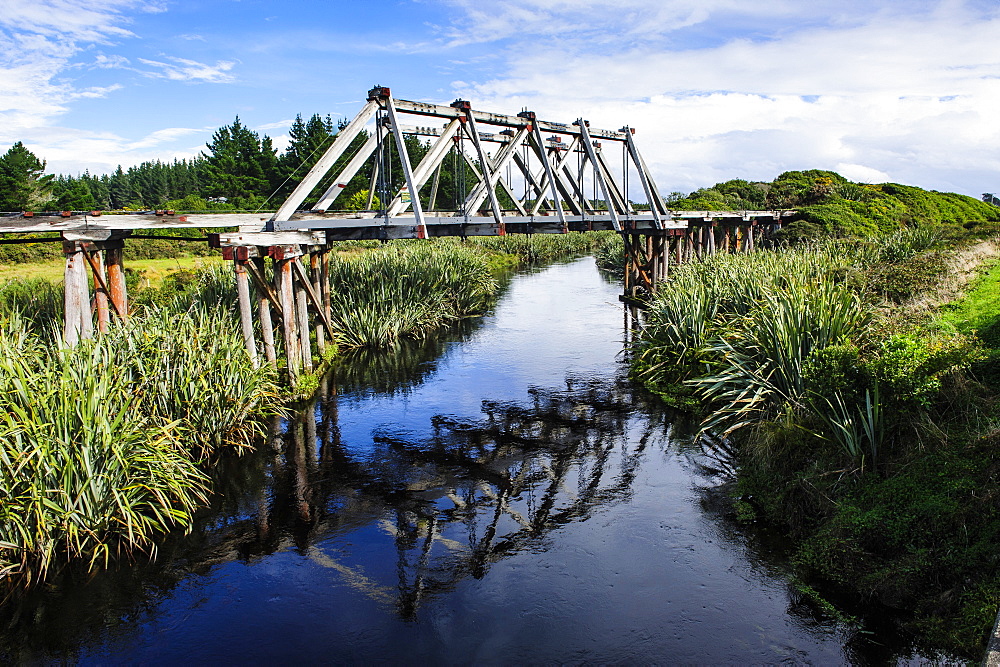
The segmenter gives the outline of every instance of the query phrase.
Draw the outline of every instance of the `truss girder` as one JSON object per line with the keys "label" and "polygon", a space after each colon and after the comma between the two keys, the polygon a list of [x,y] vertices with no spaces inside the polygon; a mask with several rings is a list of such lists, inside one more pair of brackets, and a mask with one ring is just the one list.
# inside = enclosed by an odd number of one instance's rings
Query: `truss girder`
{"label": "truss girder", "polygon": [[[383,155],[384,142],[393,141],[406,184],[394,192],[383,213],[369,211],[353,214],[352,218],[373,219],[371,224],[388,224],[404,217],[409,209],[420,234],[425,226],[420,191],[433,177],[434,183],[431,207],[435,209],[440,172],[453,146],[458,148],[474,182],[454,217],[464,217],[481,210],[485,202],[500,233],[507,220],[531,218],[550,205],[564,230],[569,218],[606,217],[614,229],[622,230],[622,218],[635,219],[637,214],[624,188],[630,167],[637,171],[656,229],[663,229],[670,215],[635,145],[630,127],[615,131],[592,129],[582,119],[570,124],[540,121],[530,111],[513,116],[472,110],[470,103],[460,100],[449,106],[394,99],[386,88],[375,87],[360,113],[338,133],[333,142],[268,222],[270,230],[289,222],[315,187],[325,179],[376,114],[380,122],[361,147],[330,180],[331,184],[311,210],[326,214],[351,181],[375,155]],[[406,134],[436,137],[417,167],[411,167],[404,138]],[[624,148],[621,179],[617,178],[596,140],[620,142]],[[398,120],[404,114],[430,117],[446,120],[444,127],[403,127]],[[591,179],[604,204],[604,211],[587,194],[587,179]],[[499,190],[509,196],[516,211],[502,211],[497,195]],[[464,150],[462,139],[472,141],[473,157]],[[485,148],[486,143],[501,144],[491,155]],[[437,219],[448,216],[446,211],[431,214]],[[495,133],[488,132],[491,126],[504,129]],[[557,135],[546,140],[543,132]],[[558,135],[568,136],[570,141],[559,140]],[[523,197],[514,191],[524,187]],[[570,160],[577,156],[577,166]]]}
{"label": "truss girder", "polygon": [[377,111],[379,105],[374,101],[368,101],[355,118],[337,134],[330,146],[311,169],[278,210],[272,217],[271,221],[285,221],[290,219],[293,214],[334,165],[339,158],[349,147],[351,143]]}
{"label": "truss girder", "polygon": [[[543,164],[543,171],[539,176],[541,189],[550,188],[553,202],[556,209],[561,214],[562,208],[560,201],[564,199],[574,215],[583,215],[580,207],[572,195],[573,189],[565,181],[565,176],[562,171],[565,164],[576,149],[577,142],[574,140],[562,155],[559,149],[546,149],[537,128],[535,134],[530,137],[529,143],[536,156]],[[544,196],[540,194],[538,200],[532,209],[532,213],[537,213],[540,207],[544,202]]]}
{"label": "truss girder", "polygon": [[[503,170],[509,163],[524,140],[528,132],[526,128],[521,128],[512,140],[505,144],[494,159],[490,161],[487,179],[488,183],[480,182],[473,190],[466,202],[466,210],[477,210],[488,195],[488,189],[495,192],[495,188],[500,179]],[[512,198],[519,209],[523,209],[516,196]]]}
{"label": "truss girder", "polygon": [[596,156],[596,152],[591,138],[589,134],[586,121],[579,119],[578,124],[581,133],[582,141],[587,158],[593,167],[594,178],[603,194],[604,198],[613,226],[616,231],[621,231],[622,227],[616,210],[616,205],[612,201],[609,186],[606,181],[599,162]]}
{"label": "truss girder", "polygon": [[336,180],[321,197],[314,210],[323,211],[329,210],[332,204],[350,181],[371,157],[378,145],[379,138],[377,133],[372,133],[360,150],[356,153],[338,176]]}
{"label": "truss girder", "polygon": [[[445,157],[453,144],[453,138],[461,125],[457,119],[450,122],[415,169],[414,174],[415,187],[419,190],[441,165]],[[397,193],[392,203],[388,208],[388,213],[390,217],[397,215],[408,208],[409,204],[402,201],[401,193]]]}
{"label": "truss girder", "polygon": [[659,195],[654,182],[649,177],[645,168],[645,164],[635,145],[631,130],[627,125],[623,129],[626,136],[626,145],[633,163],[638,166],[638,173],[647,201],[650,205],[650,209],[658,228],[662,228],[662,224],[661,215],[666,213],[665,205]]}
{"label": "truss girder", "polygon": [[[405,179],[410,195],[412,209],[417,222],[418,230],[424,227],[423,214],[419,196],[419,189],[415,187],[414,177],[406,146],[398,120],[398,115],[391,95],[386,95],[386,108],[401,164],[405,175]],[[418,237],[422,234],[418,231]]]}

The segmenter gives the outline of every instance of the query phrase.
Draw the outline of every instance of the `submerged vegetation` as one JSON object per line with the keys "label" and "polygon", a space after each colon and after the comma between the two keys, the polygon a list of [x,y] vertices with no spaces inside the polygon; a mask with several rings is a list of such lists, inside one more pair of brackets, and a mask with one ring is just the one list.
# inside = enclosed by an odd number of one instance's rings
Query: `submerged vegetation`
{"label": "submerged vegetation", "polygon": [[996,321],[996,274],[990,272],[964,302],[947,312],[915,306],[960,257],[950,229],[925,226],[859,238],[819,240],[741,255],[717,255],[674,269],[647,312],[647,321],[633,354],[633,374],[670,403],[702,411],[706,446],[720,439],[736,477],[731,484],[735,517],[779,528],[791,538],[792,559],[805,581],[831,593],[908,612],[907,624],[925,648],[979,657],[1000,603],[998,484],[1000,480],[1000,412],[997,400],[1000,389],[990,371],[997,343],[988,336]]}

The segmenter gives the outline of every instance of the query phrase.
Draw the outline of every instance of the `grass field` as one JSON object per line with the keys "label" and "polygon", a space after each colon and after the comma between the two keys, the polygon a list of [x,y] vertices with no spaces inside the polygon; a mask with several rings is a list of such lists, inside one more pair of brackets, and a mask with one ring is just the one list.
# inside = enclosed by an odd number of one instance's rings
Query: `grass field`
{"label": "grass field", "polygon": [[[182,270],[194,270],[222,262],[220,257],[182,257],[174,258],[132,260],[125,263],[126,270],[139,272],[144,280],[143,287],[159,287],[167,276]],[[16,279],[27,279],[40,278],[55,283],[63,282],[64,261],[60,259],[41,263],[10,265],[0,265],[0,282]]]}
{"label": "grass field", "polygon": [[990,347],[1000,347],[1000,340],[996,340],[990,335],[1000,320],[1000,261],[982,275],[974,284],[972,289],[962,298],[946,307],[942,314],[943,318],[951,322],[964,332],[978,332]]}

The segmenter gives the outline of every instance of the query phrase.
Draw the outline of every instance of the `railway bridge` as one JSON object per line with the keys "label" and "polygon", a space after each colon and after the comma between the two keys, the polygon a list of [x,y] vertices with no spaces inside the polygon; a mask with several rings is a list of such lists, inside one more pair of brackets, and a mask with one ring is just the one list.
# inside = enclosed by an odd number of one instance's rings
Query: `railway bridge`
{"label": "railway bridge", "polygon": [[[336,241],[364,239],[415,239],[452,236],[558,233],[613,230],[623,235],[627,256],[625,291],[629,297],[654,292],[671,266],[710,253],[752,250],[764,234],[778,227],[791,211],[669,211],[636,145],[633,128],[598,130],[581,118],[569,124],[540,120],[531,110],[509,115],[474,110],[469,101],[457,100],[449,106],[394,99],[389,88],[375,86],[358,114],[338,132],[330,146],[274,213],[186,213],[168,210],[137,212],[68,211],[0,213],[0,234],[59,232],[65,258],[65,342],[71,345],[113,322],[129,316],[121,249],[128,238],[171,238],[169,231],[185,228],[216,230],[204,239],[234,264],[244,339],[251,358],[276,363],[275,333],[282,337],[291,381],[302,371],[311,371],[313,338],[321,355],[332,336],[330,317],[329,253]],[[462,199],[451,208],[438,206],[441,170],[450,155],[464,173]],[[336,203],[350,180],[360,173],[370,174],[366,211],[340,211]],[[407,151],[406,135],[425,137],[430,147],[414,167]],[[0,243],[39,242],[14,237]],[[319,198],[303,208],[323,184]]]}

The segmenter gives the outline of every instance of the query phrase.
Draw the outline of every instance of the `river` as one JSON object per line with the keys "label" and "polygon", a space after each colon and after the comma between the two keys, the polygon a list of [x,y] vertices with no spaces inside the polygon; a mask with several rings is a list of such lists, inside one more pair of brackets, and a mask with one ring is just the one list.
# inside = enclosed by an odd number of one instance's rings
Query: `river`
{"label": "river", "polygon": [[624,375],[621,287],[600,276],[591,257],[517,275],[492,313],[434,340],[410,346],[397,355],[363,355],[340,367],[323,382],[319,396],[297,416],[281,423],[257,454],[217,470],[219,493],[191,535],[168,538],[154,562],[68,580],[38,592],[4,618],[8,660],[31,662],[187,664],[320,662],[459,663],[811,663],[878,662],[895,656],[884,640],[818,615],[790,585],[780,559],[726,519],[715,489],[721,479],[707,472],[669,414],[630,385]]}

